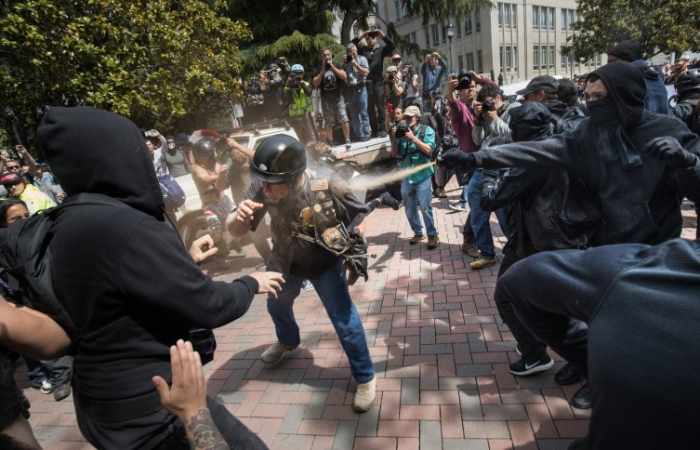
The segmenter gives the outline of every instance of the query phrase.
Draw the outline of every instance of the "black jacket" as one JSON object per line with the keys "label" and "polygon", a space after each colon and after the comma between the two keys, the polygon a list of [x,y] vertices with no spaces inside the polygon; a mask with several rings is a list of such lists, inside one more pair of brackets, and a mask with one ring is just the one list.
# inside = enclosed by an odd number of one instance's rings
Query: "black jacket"
{"label": "black jacket", "polygon": [[[50,108],[37,131],[48,161],[71,201],[71,196],[84,192],[103,194],[123,202],[124,207],[94,205],[66,208],[57,218],[50,247],[52,255],[52,276],[55,292],[80,330],[81,339],[75,358],[74,390],[80,398],[112,401],[152,394],[155,390],[150,378],[156,374],[170,376],[169,347],[180,338],[187,338],[189,329],[218,327],[236,319],[246,312],[258,288],[256,281],[248,276],[230,283],[216,282],[206,276],[192,260],[176,232],[164,218],[162,197],[152,164],[139,129],[127,119],[105,111],[83,107],[79,108]],[[145,427],[133,442],[142,442],[152,430]]]}
{"label": "black jacket", "polygon": [[602,132],[587,117],[573,133],[557,136],[538,142],[523,142],[482,150],[474,154],[478,166],[489,168],[516,166],[529,168],[546,167],[563,167],[573,175],[581,179],[588,190],[594,195],[602,214],[602,222],[592,241],[593,245],[634,242],[655,244],[680,236],[681,220],[680,207],[681,195],[675,173],[661,161],[640,151],[656,136],[675,136],[687,151],[700,155],[700,138],[690,132],[684,124],[672,117],[644,112],[640,125],[626,131],[632,154],[627,154],[596,139]]}
{"label": "black jacket", "polygon": [[385,57],[391,56],[391,55],[395,48],[394,42],[390,40],[388,36],[384,36],[382,40],[378,42],[377,46],[371,49],[366,47],[360,50],[360,53],[367,58],[369,67],[369,73],[367,77],[368,80],[378,82],[383,81],[384,77],[384,72],[383,61]]}

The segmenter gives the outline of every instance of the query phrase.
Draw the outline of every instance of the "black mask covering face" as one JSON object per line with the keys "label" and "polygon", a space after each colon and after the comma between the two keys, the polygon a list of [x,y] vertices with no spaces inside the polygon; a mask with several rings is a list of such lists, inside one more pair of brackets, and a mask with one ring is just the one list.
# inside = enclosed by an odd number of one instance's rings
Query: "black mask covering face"
{"label": "black mask covering face", "polygon": [[615,124],[619,123],[619,119],[615,104],[609,97],[605,97],[605,98],[587,103],[587,109],[592,122],[596,124]]}

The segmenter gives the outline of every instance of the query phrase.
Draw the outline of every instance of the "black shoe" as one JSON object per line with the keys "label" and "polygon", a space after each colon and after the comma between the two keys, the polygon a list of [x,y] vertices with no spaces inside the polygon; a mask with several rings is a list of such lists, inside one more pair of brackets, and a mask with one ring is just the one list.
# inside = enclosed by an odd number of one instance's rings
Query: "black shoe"
{"label": "black shoe", "polygon": [[389,192],[385,192],[380,196],[381,202],[384,205],[390,207],[394,210],[398,210],[400,207],[400,201],[393,197]]}
{"label": "black shoe", "polygon": [[536,359],[528,361],[524,358],[522,358],[516,362],[510,365],[510,372],[516,376],[526,376],[541,372],[547,371],[553,367],[554,361],[547,355]]}
{"label": "black shoe", "polygon": [[71,386],[69,383],[65,383],[55,388],[53,394],[55,401],[61,401],[70,396],[71,392]]}
{"label": "black shoe", "polygon": [[588,382],[585,382],[581,388],[575,393],[570,403],[570,405],[578,409],[586,410],[591,409],[592,405],[591,391]]}
{"label": "black shoe", "polygon": [[554,378],[557,384],[564,386],[578,383],[582,381],[583,377],[579,370],[573,365],[568,363],[560,369],[555,375]]}

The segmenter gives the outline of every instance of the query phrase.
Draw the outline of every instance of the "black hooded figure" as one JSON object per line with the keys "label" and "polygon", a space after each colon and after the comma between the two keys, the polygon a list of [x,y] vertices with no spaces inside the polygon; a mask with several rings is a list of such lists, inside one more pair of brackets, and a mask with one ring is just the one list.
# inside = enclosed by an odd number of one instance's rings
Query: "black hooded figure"
{"label": "black hooded figure", "polygon": [[[245,313],[259,288],[254,277],[243,277],[230,283],[212,281],[195,264],[172,227],[164,220],[162,195],[141,132],[132,122],[116,114],[87,107],[70,108],[52,107],[46,112],[38,129],[38,136],[48,161],[67,194],[66,205],[82,193],[101,194],[117,205],[83,204],[62,208],[55,219],[50,247],[53,286],[57,297],[79,329],[79,339],[76,345],[73,384],[77,419],[82,433],[97,449],[189,449],[181,422],[162,407],[151,379],[155,374],[170,378],[170,346],[196,328],[213,328],[229,323]],[[262,441],[229,413],[221,404],[209,399],[209,407],[215,423],[232,448],[266,448]]]}
{"label": "black hooded figure", "polygon": [[574,131],[535,142],[522,142],[484,149],[472,154],[446,155],[445,164],[460,166],[466,170],[475,167],[494,168],[513,167],[565,169],[581,180],[598,204],[602,215],[600,224],[591,240],[591,245],[600,245],[631,242],[657,244],[680,236],[682,224],[680,207],[681,193],[678,181],[679,176],[693,175],[700,149],[700,138],[691,132],[684,123],[673,117],[644,111],[645,84],[641,72],[629,63],[615,62],[603,66],[589,76],[587,92],[596,81],[601,80],[608,94],[587,103],[588,115]]}

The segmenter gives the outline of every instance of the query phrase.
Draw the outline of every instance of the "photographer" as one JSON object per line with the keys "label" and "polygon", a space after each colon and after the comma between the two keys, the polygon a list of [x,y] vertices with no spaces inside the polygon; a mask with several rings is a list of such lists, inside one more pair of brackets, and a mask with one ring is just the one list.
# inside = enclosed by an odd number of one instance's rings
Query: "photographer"
{"label": "photographer", "polygon": [[276,119],[281,118],[283,107],[283,91],[285,78],[283,76],[283,72],[277,63],[270,63],[267,70],[261,71],[261,75],[260,84],[264,101],[265,119]]}
{"label": "photographer", "polygon": [[390,56],[394,50],[394,43],[380,30],[371,30],[362,34],[357,42],[366,42],[367,46],[363,48],[359,45],[361,54],[367,58],[369,64],[368,85],[368,109],[373,136],[386,137],[385,120],[384,79],[384,73],[383,62],[384,58]]}
{"label": "photographer", "polygon": [[300,64],[294,64],[291,68],[291,72],[284,88],[284,102],[287,106],[289,121],[294,128],[300,138],[304,141],[310,139],[309,133],[306,126],[306,121],[307,115],[311,113],[311,84],[304,80],[304,67]]}
{"label": "photographer", "polygon": [[431,178],[434,172],[433,166],[428,164],[432,162],[432,156],[436,147],[435,132],[431,127],[418,123],[422,113],[417,106],[408,106],[403,113],[403,120],[396,126],[396,146],[391,152],[401,160],[400,167],[404,169],[427,165],[425,168],[404,178],[402,182],[401,191],[406,210],[406,215],[415,236],[410,240],[410,245],[415,245],[426,239],[419,214],[422,216],[428,236],[428,249],[435,249],[440,244],[431,204],[432,198],[432,182]]}
{"label": "photographer", "polygon": [[353,134],[355,138],[361,141],[367,141],[370,137],[371,131],[368,110],[368,98],[366,78],[369,73],[369,67],[367,59],[363,56],[358,54],[357,46],[351,43],[347,45],[346,64],[345,69],[348,76],[347,89],[350,102],[350,115]]}
{"label": "photographer", "polygon": [[432,112],[434,96],[439,93],[442,79],[447,73],[447,64],[436,51],[431,54],[426,56],[425,60],[420,69],[422,78],[423,86],[422,90],[423,104],[425,110]]}
{"label": "photographer", "polygon": [[402,100],[405,90],[405,85],[396,66],[389,66],[386,70],[384,85],[384,90],[386,102],[385,115],[385,119],[386,123],[389,123],[394,114],[394,110],[402,106]]}
{"label": "photographer", "polygon": [[346,148],[350,149],[350,136],[349,121],[346,109],[345,100],[343,94],[343,86],[347,79],[347,72],[341,68],[335,66],[332,60],[332,54],[330,48],[322,49],[320,57],[321,63],[317,74],[313,79],[313,87],[321,87],[322,114],[323,118],[321,126],[322,135],[322,139],[332,145],[333,143],[333,130],[334,126],[341,125]]}

